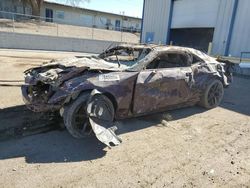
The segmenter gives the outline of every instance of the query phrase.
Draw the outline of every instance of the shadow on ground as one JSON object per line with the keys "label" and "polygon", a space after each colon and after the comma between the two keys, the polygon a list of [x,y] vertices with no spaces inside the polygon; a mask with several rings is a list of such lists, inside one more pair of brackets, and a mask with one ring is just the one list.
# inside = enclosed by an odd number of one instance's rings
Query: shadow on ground
{"label": "shadow on ground", "polygon": [[239,77],[235,77],[234,80],[233,84],[228,88],[225,91],[224,99],[221,105],[219,105],[223,108],[242,114],[250,116],[250,80],[249,78]]}
{"label": "shadow on ground", "polygon": [[[53,131],[48,133],[35,136],[26,137],[21,139],[17,139],[0,142],[0,159],[7,159],[19,157],[25,157],[27,163],[50,163],[73,162],[93,160],[103,157],[106,153],[106,146],[99,142],[94,136],[80,140],[76,139],[69,135],[67,131]],[[42,127],[44,126],[42,122],[47,123],[50,116],[33,113],[29,111],[23,106],[18,106],[0,110],[0,125],[1,130],[5,126],[13,128],[20,126],[23,127]],[[250,115],[250,110],[249,106],[250,102],[249,93],[250,93],[249,80],[241,78],[236,78],[234,85],[226,90],[224,100],[220,107],[246,115]],[[160,113],[139,118],[128,119],[117,123],[118,131],[119,135],[144,129],[159,124],[167,113]],[[191,107],[168,112],[175,121],[195,114],[206,112],[203,108],[197,107]],[[58,123],[53,123],[47,127],[51,129],[58,129]],[[34,130],[34,134],[39,133]],[[48,129],[43,132],[49,131]]]}
{"label": "shadow on ground", "polygon": [[[56,162],[54,163],[84,161],[97,159],[105,156],[107,147],[96,139],[95,136],[79,140],[80,139],[75,139],[65,131],[61,131],[57,130],[45,134],[41,134],[34,136],[27,137],[20,139],[14,139],[0,142],[0,160],[5,159],[21,157],[25,157],[27,163],[49,163]],[[158,113],[150,116],[138,118],[133,118],[121,121],[117,123],[118,130],[117,134],[121,135],[130,132],[136,131],[150,127],[159,124],[162,120],[164,113]],[[41,121],[41,117],[36,119],[37,114],[30,113],[28,114],[24,106],[20,106],[2,110],[0,110],[0,117],[3,122],[2,117],[8,117],[4,120],[6,124],[11,123],[11,126],[14,126],[12,122],[20,123],[22,120],[19,118],[22,117],[27,118],[27,114],[28,116],[32,116],[31,124],[38,124],[34,126],[40,127]],[[204,112],[203,108],[197,107],[182,109],[169,112],[174,119],[179,119],[184,118],[191,115]],[[15,115],[15,118],[10,118]],[[27,119],[26,120],[23,122],[27,122]]]}

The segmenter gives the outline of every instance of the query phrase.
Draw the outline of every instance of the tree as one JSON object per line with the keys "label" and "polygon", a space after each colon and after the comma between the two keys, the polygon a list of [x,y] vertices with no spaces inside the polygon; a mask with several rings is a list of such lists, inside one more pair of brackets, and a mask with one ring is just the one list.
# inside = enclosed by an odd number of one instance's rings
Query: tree
{"label": "tree", "polygon": [[89,3],[91,1],[89,0],[66,0],[66,4],[71,4],[73,6],[77,6],[81,3],[85,3],[85,2]]}
{"label": "tree", "polygon": [[43,0],[25,0],[28,1],[32,8],[32,15],[36,16],[40,16],[40,12],[42,4],[43,4]]}
{"label": "tree", "polygon": [[32,15],[36,16],[40,16],[40,11],[44,0],[18,0],[22,2],[23,6],[24,13],[25,15],[25,7],[28,5],[30,5],[32,9]]}
{"label": "tree", "polygon": [[23,14],[26,14],[26,9],[25,9],[27,5],[27,0],[21,0],[23,1],[19,0],[21,3],[22,1]]}

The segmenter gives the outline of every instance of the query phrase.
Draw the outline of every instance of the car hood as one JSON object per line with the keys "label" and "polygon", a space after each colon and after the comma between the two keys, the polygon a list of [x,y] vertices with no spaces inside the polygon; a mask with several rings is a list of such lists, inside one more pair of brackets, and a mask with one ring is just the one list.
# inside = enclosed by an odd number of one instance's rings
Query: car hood
{"label": "car hood", "polygon": [[84,57],[74,57],[57,60],[53,60],[47,64],[43,65],[45,66],[49,66],[58,65],[66,67],[73,67],[71,66],[78,67],[86,67],[93,70],[109,70],[118,71],[125,67],[118,68],[118,64],[108,62],[96,56],[86,56]]}
{"label": "car hood", "polygon": [[110,63],[104,60],[97,57],[91,56],[93,57],[75,57],[58,60],[53,60],[38,67],[32,68],[25,71],[25,83],[28,84],[34,85],[38,83],[40,81],[46,84],[50,84],[55,86],[59,86],[60,85],[65,81],[77,76],[80,75],[87,70],[88,71],[96,71],[101,73],[104,72],[120,72],[128,68],[124,65],[118,68],[118,64],[114,63]]}

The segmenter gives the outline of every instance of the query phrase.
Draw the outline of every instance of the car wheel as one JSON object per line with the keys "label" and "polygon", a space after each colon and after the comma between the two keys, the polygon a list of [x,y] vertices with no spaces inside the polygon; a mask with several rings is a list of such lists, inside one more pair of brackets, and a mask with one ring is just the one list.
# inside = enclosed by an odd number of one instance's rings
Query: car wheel
{"label": "car wheel", "polygon": [[224,94],[224,90],[223,85],[220,80],[213,80],[207,87],[204,92],[202,96],[200,101],[200,105],[208,109],[214,108],[218,106],[221,102],[223,98]]}
{"label": "car wheel", "polygon": [[90,94],[86,93],[81,95],[75,100],[68,105],[64,107],[63,117],[65,126],[71,135],[76,138],[81,138],[88,137],[92,135],[92,128],[89,122],[89,120],[86,111],[86,105],[89,95]]}

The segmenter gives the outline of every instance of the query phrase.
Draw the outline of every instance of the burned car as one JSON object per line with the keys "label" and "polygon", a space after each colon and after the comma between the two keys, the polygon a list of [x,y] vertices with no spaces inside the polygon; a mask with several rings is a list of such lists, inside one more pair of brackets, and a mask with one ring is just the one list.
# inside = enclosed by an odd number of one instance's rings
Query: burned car
{"label": "burned car", "polygon": [[107,145],[118,145],[121,141],[115,134],[115,129],[114,122],[121,119],[149,114],[198,104],[208,109],[218,106],[223,98],[224,90],[232,81],[232,76],[230,71],[231,63],[213,58],[200,51],[190,48],[171,46],[149,45],[137,45],[123,44],[110,48],[106,50],[98,56],[75,57],[61,60],[54,60],[41,66],[25,71],[25,83],[22,87],[22,94],[25,102],[28,108],[36,112],[59,111],[69,132],[76,138],[81,138],[90,135],[93,131],[98,139]]}

